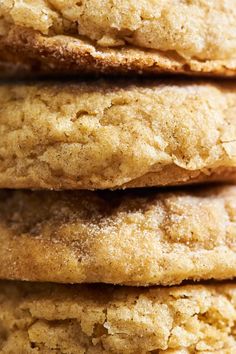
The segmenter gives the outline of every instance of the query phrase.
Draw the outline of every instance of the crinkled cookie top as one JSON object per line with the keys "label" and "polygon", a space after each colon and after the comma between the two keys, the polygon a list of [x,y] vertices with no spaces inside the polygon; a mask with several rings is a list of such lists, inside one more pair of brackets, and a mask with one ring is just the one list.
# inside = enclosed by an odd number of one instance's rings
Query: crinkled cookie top
{"label": "crinkled cookie top", "polygon": [[[0,169],[0,187],[55,188],[61,189],[70,188],[116,188],[153,172],[160,174],[163,168],[176,167],[182,171],[203,171],[207,169],[228,168],[236,167],[236,128],[235,119],[236,88],[233,83],[221,84],[183,81],[179,84],[168,81],[153,84],[146,82],[141,85],[134,82],[117,83],[97,81],[93,83],[69,83],[5,84],[0,86],[0,158],[2,159]],[[179,180],[177,174],[172,173],[172,184]],[[155,185],[164,184],[159,180]]]}
{"label": "crinkled cookie top", "polygon": [[34,354],[38,353],[71,354],[141,354],[182,354],[209,353],[233,354],[236,350],[235,330],[236,314],[236,287],[234,283],[209,285],[192,285],[175,288],[130,289],[125,287],[119,288],[99,286],[95,287],[69,286],[46,284],[14,283],[0,282],[0,292],[1,310],[0,314],[1,328],[0,337],[2,353],[21,353]]}

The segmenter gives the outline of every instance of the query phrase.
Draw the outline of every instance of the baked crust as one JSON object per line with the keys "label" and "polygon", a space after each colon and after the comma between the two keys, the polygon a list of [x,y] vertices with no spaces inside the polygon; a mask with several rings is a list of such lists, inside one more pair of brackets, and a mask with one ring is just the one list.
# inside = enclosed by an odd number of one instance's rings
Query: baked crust
{"label": "baked crust", "polygon": [[86,192],[82,191],[56,192],[0,191],[0,221],[1,239],[0,256],[1,262],[0,275],[1,279],[10,279],[58,282],[62,283],[101,282],[144,286],[142,285],[160,284],[164,285],[177,284],[187,279],[228,279],[236,276],[236,252],[235,235],[236,207],[235,203],[236,187],[231,186],[209,188],[157,193],[154,189],[112,192]]}
{"label": "baked crust", "polygon": [[117,81],[92,81],[85,83],[56,82],[26,83],[2,83],[0,87],[0,131],[1,135],[0,146],[0,188],[97,189],[169,185],[197,182],[235,180],[236,154],[236,127],[235,116],[236,90],[234,82],[213,82],[183,81],[175,83],[170,81],[155,83],[121,82]]}
{"label": "baked crust", "polygon": [[222,75],[236,75],[236,35],[235,31],[236,13],[234,0],[223,0],[219,2],[212,2],[203,0],[195,1],[162,1],[154,2],[150,0],[135,1],[101,0],[95,2],[91,0],[77,1],[47,0],[24,2],[17,0],[4,0],[0,6],[0,21],[1,51],[8,51],[7,61],[11,60],[23,63],[29,62],[28,71],[39,73],[68,73],[72,74],[88,72],[97,73],[102,72],[116,74],[131,72],[157,73],[168,72]]}
{"label": "baked crust", "polygon": [[80,37],[62,36],[47,37],[31,29],[23,28],[18,26],[11,29],[7,36],[0,38],[0,44],[1,52],[5,52],[5,55],[1,54],[3,63],[5,62],[5,70],[10,76],[12,73],[7,66],[9,62],[16,66],[16,74],[24,76],[56,75],[61,74],[73,76],[77,74],[81,75],[88,74],[98,75],[102,73],[112,75],[143,74],[148,75],[159,74],[177,74],[209,76],[220,76],[236,77],[236,59],[222,59],[201,61],[196,59],[184,58],[173,52],[160,52],[152,50],[144,50],[130,46],[118,48],[103,48],[95,46],[92,42]]}
{"label": "baked crust", "polygon": [[39,353],[102,354],[106,353],[129,354],[141,353],[146,354],[156,352],[161,354],[178,353],[190,354],[199,353],[212,353],[231,354],[235,352],[236,347],[235,332],[236,310],[236,285],[232,283],[181,286],[177,288],[153,288],[149,289],[127,288],[119,288],[103,286],[66,286],[62,285],[0,282],[0,289],[1,309],[0,313],[1,327],[0,337],[2,353],[13,353],[20,352],[30,354]]}

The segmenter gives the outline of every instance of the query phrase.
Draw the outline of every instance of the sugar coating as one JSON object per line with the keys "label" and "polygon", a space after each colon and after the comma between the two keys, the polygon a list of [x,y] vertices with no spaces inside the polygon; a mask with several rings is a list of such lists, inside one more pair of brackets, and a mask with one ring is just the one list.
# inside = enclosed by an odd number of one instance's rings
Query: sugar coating
{"label": "sugar coating", "polygon": [[230,354],[234,353],[236,349],[235,329],[236,315],[236,287],[234,283],[207,285],[192,285],[175,288],[160,288],[142,289],[120,288],[101,286],[66,286],[60,285],[0,282],[0,299],[1,303],[0,320],[0,351],[5,354],[20,352],[30,354],[38,353],[89,354],[121,353],[130,354],[142,353],[175,354],[215,353]]}
{"label": "sugar coating", "polygon": [[3,83],[0,87],[0,188],[12,188],[97,189],[157,185],[166,185],[208,180],[212,178],[227,180],[227,173],[235,178],[236,156],[236,88],[233,82],[216,83],[212,82],[198,82],[184,81],[180,83],[161,81],[155,84],[147,83],[141,84],[129,82],[97,81],[86,83],[25,83],[21,84]]}
{"label": "sugar coating", "polygon": [[235,239],[236,225],[236,186],[219,187],[158,193],[154,189],[146,190],[118,192],[75,192],[56,192],[0,191],[0,228],[1,236],[0,257],[1,261],[0,278],[39,281],[49,281],[63,283],[84,283],[99,282],[135,285],[144,285],[159,284],[163,285],[178,284],[187,279],[229,279],[236,276],[236,243]]}

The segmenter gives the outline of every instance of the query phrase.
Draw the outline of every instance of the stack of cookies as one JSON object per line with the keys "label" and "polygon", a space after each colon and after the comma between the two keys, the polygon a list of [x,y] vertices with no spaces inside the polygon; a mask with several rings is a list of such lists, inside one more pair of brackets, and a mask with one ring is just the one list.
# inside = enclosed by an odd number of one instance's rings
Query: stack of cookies
{"label": "stack of cookies", "polygon": [[[0,5],[0,63],[2,77],[28,77],[24,81],[2,80],[0,87],[0,235],[0,353],[9,354],[149,354],[236,353],[236,258],[236,167],[236,84],[232,77],[236,75],[236,0],[213,1],[209,0],[111,0],[1,0]],[[167,73],[185,74],[166,77]]]}

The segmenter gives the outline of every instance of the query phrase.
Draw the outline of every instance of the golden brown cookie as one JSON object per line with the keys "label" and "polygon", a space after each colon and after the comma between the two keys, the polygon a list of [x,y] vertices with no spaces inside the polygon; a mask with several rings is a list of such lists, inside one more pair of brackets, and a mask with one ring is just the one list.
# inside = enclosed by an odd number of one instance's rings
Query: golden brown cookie
{"label": "golden brown cookie", "polygon": [[195,82],[187,80],[176,83],[169,81],[160,81],[156,83],[146,82],[142,84],[136,82],[92,81],[85,83],[54,83],[50,82],[32,83],[2,83],[0,87],[0,188],[97,189],[171,185],[220,180],[236,180],[236,85],[232,82]]}
{"label": "golden brown cookie", "polygon": [[29,60],[33,71],[74,73],[83,72],[99,72],[114,73],[135,72],[154,73],[167,72],[224,75],[236,75],[236,11],[235,0],[210,1],[202,0],[181,1],[123,0],[85,0],[81,1],[73,0],[42,0],[29,2],[17,0],[3,0],[0,5],[0,44],[1,50],[9,51],[13,56],[14,60],[24,62]]}
{"label": "golden brown cookie", "polygon": [[23,353],[32,354],[36,353],[77,354],[135,354],[139,353],[146,354],[150,353],[167,354],[191,354],[202,353],[233,354],[236,350],[235,326],[236,322],[236,283],[220,283],[200,285],[191,285],[172,288],[155,288],[145,289],[105,286],[76,286],[12,282],[0,282],[0,299],[1,303],[0,320],[0,347],[1,353]]}
{"label": "golden brown cookie", "polygon": [[64,283],[100,282],[135,285],[160,284],[164,285],[177,284],[187,279],[228,279],[236,276],[236,187],[231,186],[167,192],[158,194],[155,190],[107,192],[56,192],[0,191],[0,232],[1,236],[0,255],[1,262],[0,278],[39,281],[50,281]]}

